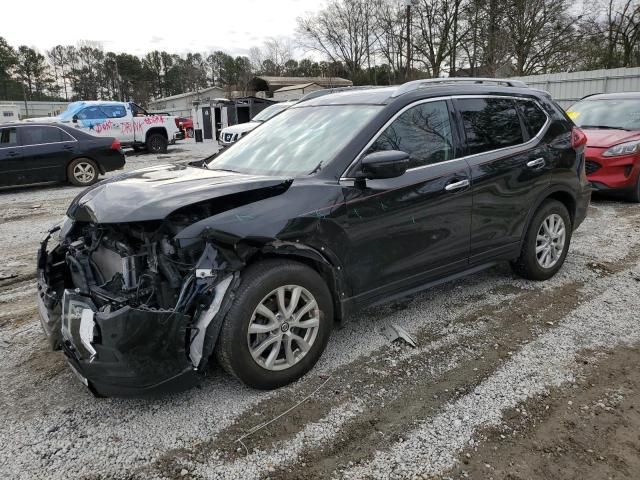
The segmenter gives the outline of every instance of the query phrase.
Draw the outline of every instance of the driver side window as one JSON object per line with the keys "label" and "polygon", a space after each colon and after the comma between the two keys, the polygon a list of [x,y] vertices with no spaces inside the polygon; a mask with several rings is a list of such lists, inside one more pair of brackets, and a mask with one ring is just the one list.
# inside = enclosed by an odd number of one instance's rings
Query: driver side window
{"label": "driver side window", "polygon": [[77,118],[80,120],[94,120],[105,119],[109,116],[104,112],[103,112],[101,108],[97,106],[90,106],[92,107],[87,107],[77,113]]}
{"label": "driver side window", "polygon": [[412,107],[403,113],[379,136],[366,153],[388,150],[398,150],[408,153],[410,157],[409,169],[419,167],[453,159],[454,155],[451,127],[447,105],[445,101],[434,101],[425,103]]}

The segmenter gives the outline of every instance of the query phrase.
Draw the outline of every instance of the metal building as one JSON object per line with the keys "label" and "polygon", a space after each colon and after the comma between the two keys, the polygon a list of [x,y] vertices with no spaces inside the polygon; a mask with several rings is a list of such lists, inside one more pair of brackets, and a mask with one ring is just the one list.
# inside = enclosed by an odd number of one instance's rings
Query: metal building
{"label": "metal building", "polygon": [[189,92],[153,100],[149,102],[148,111],[165,112],[175,116],[190,117],[194,102],[201,104],[207,103],[212,100],[225,97],[225,93],[223,89],[218,87],[212,87],[193,92]]}
{"label": "metal building", "polygon": [[623,68],[550,74],[516,77],[511,78],[524,81],[531,87],[548,91],[557,102],[565,109],[585,96],[598,93],[611,93],[635,91],[640,92],[640,67],[634,68]]}

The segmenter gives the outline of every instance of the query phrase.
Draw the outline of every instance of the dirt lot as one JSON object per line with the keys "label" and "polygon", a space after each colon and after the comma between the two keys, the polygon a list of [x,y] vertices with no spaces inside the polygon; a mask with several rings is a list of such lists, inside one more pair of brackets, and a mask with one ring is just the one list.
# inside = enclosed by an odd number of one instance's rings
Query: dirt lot
{"label": "dirt lot", "polygon": [[[0,190],[0,252],[0,424],[0,478],[82,478],[87,479],[208,478],[348,478],[492,478],[497,479],[640,478],[640,320],[640,206],[598,198],[591,207],[588,219],[576,233],[566,265],[552,281],[541,283],[522,281],[504,265],[432,290],[402,302],[364,313],[334,332],[327,351],[314,370],[294,385],[270,393],[247,389],[214,366],[199,387],[180,394],[151,399],[96,399],[83,389],[65,365],[59,352],[47,352],[35,313],[34,254],[41,235],[61,216],[78,189],[62,186]],[[203,156],[201,145],[176,146],[166,157],[131,156],[128,168]],[[389,322],[400,325],[417,336],[418,348],[389,343],[379,331]]]}

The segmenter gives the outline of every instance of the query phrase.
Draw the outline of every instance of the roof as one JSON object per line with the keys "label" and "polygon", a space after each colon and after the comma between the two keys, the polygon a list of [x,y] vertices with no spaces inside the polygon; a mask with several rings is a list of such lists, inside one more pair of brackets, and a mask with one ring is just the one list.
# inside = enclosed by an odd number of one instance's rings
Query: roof
{"label": "roof", "polygon": [[215,90],[219,91],[223,91],[223,89],[219,87],[210,87],[203,89],[196,92],[187,92],[180,94],[175,95],[156,99],[152,100],[150,103],[160,102],[162,101],[173,100],[190,96],[195,95],[202,95],[210,92]]}
{"label": "roof", "polygon": [[361,104],[366,105],[385,105],[400,97],[407,99],[411,101],[422,98],[452,95],[496,94],[513,95],[528,95],[536,97],[549,94],[527,87],[523,82],[499,79],[462,78],[458,79],[426,80],[409,82],[402,85],[383,87],[355,87],[351,89],[340,89],[336,92],[326,91],[331,93],[315,96],[324,91],[315,91],[308,94],[308,99],[303,98],[299,103],[300,107],[310,106],[329,105]]}
{"label": "roof", "polygon": [[298,85],[294,85],[283,87],[275,91],[276,92],[282,92],[296,90],[304,89],[314,85],[320,88],[324,88],[322,86],[314,82],[303,84]]}
{"label": "roof", "polygon": [[349,86],[353,85],[353,81],[338,77],[289,77],[267,76],[260,76],[256,77],[264,81],[268,84],[270,90],[275,90],[282,87],[297,85],[302,85],[311,83],[315,83],[325,88],[343,86]]}
{"label": "roof", "polygon": [[398,89],[396,85],[391,87],[374,87],[365,89],[359,88],[351,90],[344,90],[316,97],[300,102],[300,106],[330,105],[353,104],[371,104],[378,105],[387,103],[393,93]]}
{"label": "roof", "polygon": [[53,126],[61,128],[67,130],[78,130],[75,128],[73,128],[61,122],[51,122],[41,121],[33,122],[19,121],[14,122],[9,122],[0,124],[0,128],[17,127],[33,127],[44,126],[49,127]]}

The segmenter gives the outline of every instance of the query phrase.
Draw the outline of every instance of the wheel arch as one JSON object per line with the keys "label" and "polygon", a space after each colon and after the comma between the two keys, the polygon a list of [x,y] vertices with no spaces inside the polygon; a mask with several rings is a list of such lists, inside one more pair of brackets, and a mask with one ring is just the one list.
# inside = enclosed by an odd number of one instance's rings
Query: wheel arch
{"label": "wheel arch", "polygon": [[577,201],[575,196],[568,187],[557,185],[556,186],[552,186],[540,194],[538,198],[529,212],[525,223],[526,227],[522,234],[521,243],[526,238],[526,234],[533,217],[543,203],[550,199],[556,200],[563,204],[567,208],[572,224],[572,228],[574,228],[577,209]]}
{"label": "wheel arch", "polygon": [[78,154],[72,158],[66,163],[65,168],[65,180],[69,182],[69,168],[72,162],[80,159],[84,159],[91,160],[97,167],[100,175],[104,175],[105,172],[100,162],[94,158],[88,155],[84,154]]}
{"label": "wheel arch", "polygon": [[309,267],[315,271],[322,277],[330,291],[334,308],[334,316],[336,320],[340,322],[344,319],[345,313],[341,299],[344,297],[345,289],[342,266],[337,261],[330,253],[320,251],[312,247],[300,243],[280,242],[281,241],[267,244],[258,249],[251,255],[245,259],[245,265],[248,266],[262,260],[277,258],[296,261]]}
{"label": "wheel arch", "polygon": [[153,127],[148,130],[147,131],[145,135],[145,142],[148,140],[151,135],[156,134],[161,134],[164,138],[168,140],[168,134],[166,128],[162,127]]}

